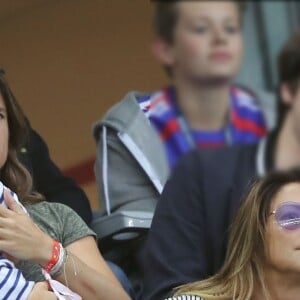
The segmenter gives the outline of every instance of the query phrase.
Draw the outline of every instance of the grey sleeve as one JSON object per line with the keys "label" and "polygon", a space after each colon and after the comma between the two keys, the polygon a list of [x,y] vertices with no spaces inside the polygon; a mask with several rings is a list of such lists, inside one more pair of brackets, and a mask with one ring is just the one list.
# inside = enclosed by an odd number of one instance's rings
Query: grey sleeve
{"label": "grey sleeve", "polygon": [[45,201],[39,203],[31,205],[26,207],[31,217],[36,224],[46,233],[63,244],[64,247],[71,243],[86,236],[95,235],[95,233],[87,226],[83,220],[74,210],[67,206],[63,204],[59,203],[49,203]]}
{"label": "grey sleeve", "polygon": [[70,208],[66,206],[61,204],[55,203],[56,208],[59,215],[62,223],[61,242],[63,245],[65,247],[79,239],[83,238],[87,236],[96,236],[94,232],[89,228],[83,220],[75,211]]}
{"label": "grey sleeve", "polygon": [[[122,143],[117,134],[116,130],[107,127],[107,134],[106,138],[107,146],[107,183],[110,208],[112,212],[120,208],[127,210],[140,210],[152,212],[156,205],[159,194],[154,187],[150,179],[132,155]],[[103,127],[99,126],[95,135],[97,147],[97,156],[95,166],[95,171],[97,184],[99,191],[99,198],[100,206],[106,211],[102,168],[103,164],[103,141],[102,139]]]}

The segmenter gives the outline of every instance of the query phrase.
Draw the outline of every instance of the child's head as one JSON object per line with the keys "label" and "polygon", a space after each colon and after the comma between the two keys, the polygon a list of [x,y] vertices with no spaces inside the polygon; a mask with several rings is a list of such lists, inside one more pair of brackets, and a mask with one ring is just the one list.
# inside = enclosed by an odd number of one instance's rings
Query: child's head
{"label": "child's head", "polygon": [[183,76],[192,80],[206,81],[215,80],[230,80],[235,76],[239,69],[243,52],[243,45],[241,32],[242,14],[243,6],[237,1],[165,1],[163,2],[157,2],[154,17],[154,26],[156,38],[153,44],[153,49],[155,54],[158,59],[167,69],[170,74],[174,76]]}

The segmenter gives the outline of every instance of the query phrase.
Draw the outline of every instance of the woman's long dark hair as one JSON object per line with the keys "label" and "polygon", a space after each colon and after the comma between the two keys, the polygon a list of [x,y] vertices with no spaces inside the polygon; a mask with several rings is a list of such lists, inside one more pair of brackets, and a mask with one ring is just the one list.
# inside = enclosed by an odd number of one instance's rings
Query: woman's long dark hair
{"label": "woman's long dark hair", "polygon": [[32,179],[30,174],[24,166],[20,162],[18,158],[18,153],[28,140],[29,136],[29,124],[22,110],[9,87],[4,75],[4,71],[0,68],[0,92],[6,108],[9,134],[8,156],[6,161],[0,172],[0,180],[8,187],[18,195],[20,199],[24,204],[29,203],[33,203],[41,200],[44,198],[39,194],[32,192]]}

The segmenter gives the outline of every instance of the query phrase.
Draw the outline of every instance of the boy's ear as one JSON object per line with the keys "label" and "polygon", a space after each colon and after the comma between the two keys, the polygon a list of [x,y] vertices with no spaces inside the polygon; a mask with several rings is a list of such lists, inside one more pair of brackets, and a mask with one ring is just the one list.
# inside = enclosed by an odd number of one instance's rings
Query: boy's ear
{"label": "boy's ear", "polygon": [[153,40],[152,45],[152,52],[158,61],[163,65],[168,67],[173,65],[174,64],[173,49],[172,45],[161,38],[157,37]]}
{"label": "boy's ear", "polygon": [[287,105],[291,105],[293,101],[293,95],[291,93],[290,89],[286,83],[282,83],[280,86],[280,98],[283,103]]}

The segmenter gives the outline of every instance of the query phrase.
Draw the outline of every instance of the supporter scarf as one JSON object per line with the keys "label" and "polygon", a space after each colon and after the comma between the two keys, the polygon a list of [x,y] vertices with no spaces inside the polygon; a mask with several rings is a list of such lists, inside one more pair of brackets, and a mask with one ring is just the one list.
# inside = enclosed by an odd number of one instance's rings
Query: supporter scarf
{"label": "supporter scarf", "polygon": [[182,155],[195,148],[212,148],[235,144],[244,144],[257,142],[261,138],[266,135],[267,131],[265,119],[256,99],[253,95],[240,88],[233,86],[230,89],[230,99],[229,116],[228,121],[225,127],[218,130],[195,130],[190,128],[187,121],[181,112],[176,99],[176,92],[174,87],[168,86],[147,97],[143,97],[137,100],[141,108],[159,134],[164,144],[170,166],[174,167]]}

